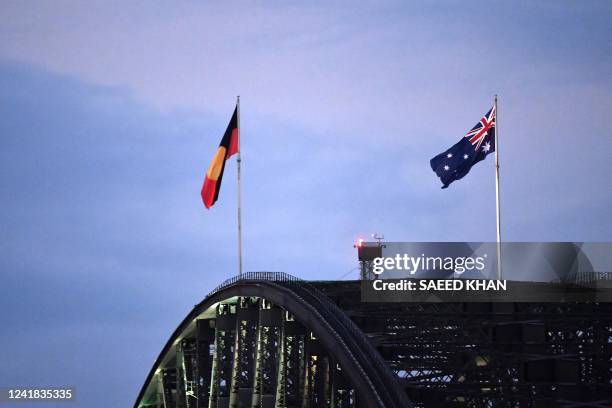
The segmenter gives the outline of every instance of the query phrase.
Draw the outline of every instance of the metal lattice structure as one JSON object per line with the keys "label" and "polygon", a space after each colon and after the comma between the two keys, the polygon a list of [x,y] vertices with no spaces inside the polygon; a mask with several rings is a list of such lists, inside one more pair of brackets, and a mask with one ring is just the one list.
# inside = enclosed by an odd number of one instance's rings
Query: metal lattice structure
{"label": "metal lattice structure", "polygon": [[225,407],[376,407],[447,406],[520,407],[559,406],[567,407],[612,406],[612,303],[368,303],[360,302],[360,281],[304,282],[283,273],[251,273],[227,281],[216,289],[186,317],[169,339],[148,376],[134,407],[220,408]]}

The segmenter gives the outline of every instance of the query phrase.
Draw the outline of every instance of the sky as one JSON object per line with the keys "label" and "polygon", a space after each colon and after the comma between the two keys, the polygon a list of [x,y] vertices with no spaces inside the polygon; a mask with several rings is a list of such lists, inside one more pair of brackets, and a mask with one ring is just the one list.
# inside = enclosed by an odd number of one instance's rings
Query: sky
{"label": "sky", "polygon": [[198,197],[204,173],[230,118],[237,94],[241,96],[242,174],[244,265],[245,271],[283,271],[305,279],[357,278],[354,240],[377,232],[390,241],[491,241],[495,239],[495,187],[492,155],[474,167],[468,176],[442,191],[428,160],[457,142],[491,107],[493,95],[499,94],[498,111],[502,236],[505,241],[573,241],[608,242],[612,240],[612,75],[612,3],[603,1],[469,2],[342,2],[124,2],[8,1],[0,1],[0,311],[0,386],[75,386],[80,407],[131,406],[155,358],[179,321],[219,283],[236,274],[236,171],[233,157],[228,163],[218,203],[207,211]]}

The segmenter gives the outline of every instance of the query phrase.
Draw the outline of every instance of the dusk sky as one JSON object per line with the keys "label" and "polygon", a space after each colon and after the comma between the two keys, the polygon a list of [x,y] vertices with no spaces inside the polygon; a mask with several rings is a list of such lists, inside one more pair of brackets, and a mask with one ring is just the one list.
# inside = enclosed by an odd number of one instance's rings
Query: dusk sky
{"label": "dusk sky", "polygon": [[207,211],[199,196],[203,176],[233,111],[236,95],[241,95],[244,271],[283,271],[305,279],[357,278],[354,239],[377,232],[391,241],[495,241],[495,188],[493,155],[475,166],[468,176],[443,190],[428,161],[458,141],[491,107],[494,93],[499,95],[498,129],[501,172],[502,234],[505,241],[612,241],[612,3],[608,1],[466,2],[372,2],[356,8],[353,2],[257,2],[204,4],[197,2],[36,2],[0,1],[0,274],[0,386],[75,386],[79,407],[131,407],[152,363],[178,322],[219,283],[236,274],[236,159],[228,161],[218,203]]}

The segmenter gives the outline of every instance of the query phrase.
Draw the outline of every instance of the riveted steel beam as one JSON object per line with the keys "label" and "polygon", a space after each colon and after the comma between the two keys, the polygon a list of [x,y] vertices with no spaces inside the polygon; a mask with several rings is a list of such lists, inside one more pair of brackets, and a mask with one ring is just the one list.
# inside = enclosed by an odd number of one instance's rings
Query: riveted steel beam
{"label": "riveted steel beam", "polygon": [[288,312],[284,312],[282,330],[282,334],[280,354],[278,369],[278,375],[276,379],[276,387],[275,408],[300,408],[303,397],[305,376],[305,343],[306,331],[303,325],[295,320],[293,316]]}
{"label": "riveted steel beam", "polygon": [[252,408],[273,408],[275,403],[276,393],[276,388],[282,337],[281,338],[283,313],[281,308],[272,304],[264,299],[262,299],[259,312],[258,343],[257,345],[255,375],[253,386]]}
{"label": "riveted steel beam", "polygon": [[196,388],[197,408],[208,408],[209,404],[211,382],[211,378],[213,362],[213,355],[215,338],[214,319],[198,319],[196,322],[196,331],[195,335],[196,345]]}
{"label": "riveted steel beam", "polygon": [[228,408],[230,400],[230,388],[234,355],[233,351],[236,334],[236,305],[227,303],[227,304],[222,303],[217,306],[215,322],[215,348],[213,360],[211,386],[209,408]]}
{"label": "riveted steel beam", "polygon": [[162,392],[163,398],[164,408],[176,408],[177,377],[176,368],[170,367],[161,370],[161,374]]}
{"label": "riveted steel beam", "polygon": [[236,332],[232,371],[230,391],[230,398],[229,405],[231,408],[244,407],[250,407],[253,390],[253,386],[255,363],[255,353],[257,345],[257,337],[259,321],[259,307],[260,299],[256,297],[240,297],[236,305]]}

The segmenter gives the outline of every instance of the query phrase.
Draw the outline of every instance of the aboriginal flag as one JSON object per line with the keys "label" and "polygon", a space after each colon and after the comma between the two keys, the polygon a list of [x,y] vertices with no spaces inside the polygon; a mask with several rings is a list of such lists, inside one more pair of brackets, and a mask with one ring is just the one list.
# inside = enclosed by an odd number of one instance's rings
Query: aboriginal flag
{"label": "aboriginal flag", "polygon": [[239,136],[237,114],[237,107],[236,107],[223,137],[211,161],[207,170],[201,192],[201,197],[206,208],[208,209],[217,201],[219,193],[226,160],[238,152],[238,140]]}

